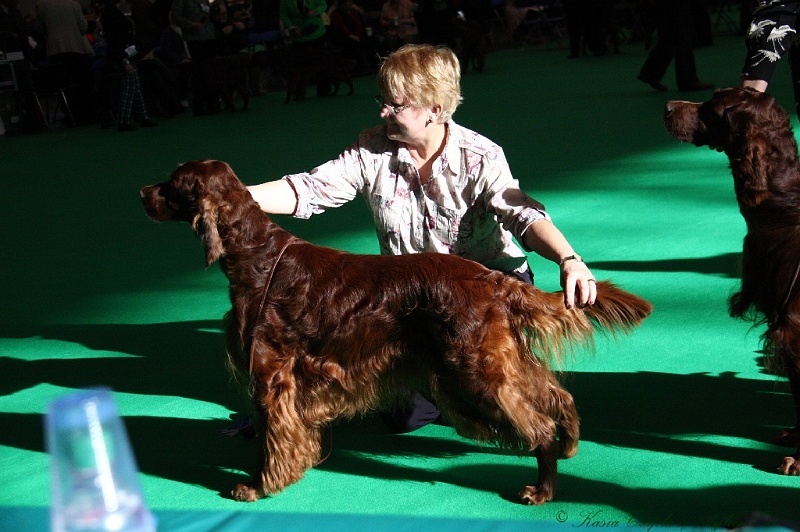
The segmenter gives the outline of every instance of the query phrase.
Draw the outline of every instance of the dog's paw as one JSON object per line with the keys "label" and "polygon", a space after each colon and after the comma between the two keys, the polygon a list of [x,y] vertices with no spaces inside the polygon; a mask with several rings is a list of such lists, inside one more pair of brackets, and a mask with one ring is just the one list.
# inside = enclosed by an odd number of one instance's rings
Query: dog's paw
{"label": "dog's paw", "polygon": [[540,505],[553,499],[553,490],[536,485],[537,486],[527,486],[521,491],[519,495],[523,503],[530,505]]}
{"label": "dog's paw", "polygon": [[794,476],[800,476],[800,460],[793,457],[785,457],[781,464],[778,468],[778,472],[783,475]]}
{"label": "dog's paw", "polygon": [[259,498],[257,490],[245,484],[239,484],[232,490],[231,495],[234,500],[242,502],[254,502]]}

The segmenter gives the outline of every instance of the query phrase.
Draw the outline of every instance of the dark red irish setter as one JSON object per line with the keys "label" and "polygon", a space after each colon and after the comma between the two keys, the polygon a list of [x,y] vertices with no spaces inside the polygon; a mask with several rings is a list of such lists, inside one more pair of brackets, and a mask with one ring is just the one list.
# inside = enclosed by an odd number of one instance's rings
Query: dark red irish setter
{"label": "dark red irish setter", "polygon": [[547,363],[576,346],[591,345],[593,330],[629,331],[651,312],[651,304],[606,282],[598,282],[598,302],[589,308],[566,310],[561,293],[545,293],[518,280],[456,256],[440,254],[419,254],[402,256],[356,255],[314,245],[287,233],[265,215],[227,164],[212,160],[187,162],[174,171],[169,181],[140,190],[147,216],[157,221],[188,221],[205,244],[207,264],[218,260],[229,280],[232,308],[226,316],[228,364],[253,399],[261,448],[259,468],[249,483],[236,485],[231,496],[244,502],[280,492],[320,461],[322,431],[331,421],[406,402],[412,389],[433,400],[460,435],[536,454],[539,482],[523,488],[519,496],[527,504],[540,504],[553,499],[558,457],[571,457],[578,449],[579,422],[571,395],[562,388]]}
{"label": "dark red irish setter", "polygon": [[[729,88],[717,91],[705,104],[671,100],[665,105],[665,127],[676,139],[726,152],[733,175],[735,193],[747,230],[743,245],[741,289],[729,299],[730,315],[767,324],[762,338],[772,369],[788,376],[799,424],[780,433],[776,441],[788,446],[800,446],[800,281],[800,168],[798,164],[798,147],[787,115],[770,95],[746,89]],[[793,455],[784,458],[777,471],[787,475],[800,475],[800,447]]]}

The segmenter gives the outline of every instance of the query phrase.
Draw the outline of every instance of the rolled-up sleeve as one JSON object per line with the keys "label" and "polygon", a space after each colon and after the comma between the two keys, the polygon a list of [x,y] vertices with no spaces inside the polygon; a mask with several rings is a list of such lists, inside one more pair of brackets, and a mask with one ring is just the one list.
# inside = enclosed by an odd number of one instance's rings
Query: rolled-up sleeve
{"label": "rolled-up sleeve", "polygon": [[[487,200],[487,206],[490,211],[495,213],[503,227],[515,236],[518,242],[524,246],[522,236],[531,224],[542,219],[550,221],[551,219],[543,204],[533,199],[520,189],[518,181],[511,174],[509,166],[502,150],[498,148],[485,154],[486,160],[483,179],[486,184],[485,192]],[[526,248],[526,252],[531,250]]]}
{"label": "rolled-up sleeve", "polygon": [[308,172],[288,175],[282,177],[289,182],[297,196],[297,205],[293,216],[306,219],[315,214],[319,214],[330,208],[338,207],[351,200],[361,191],[364,183],[364,166],[358,142],[348,148],[337,158],[321,165]]}

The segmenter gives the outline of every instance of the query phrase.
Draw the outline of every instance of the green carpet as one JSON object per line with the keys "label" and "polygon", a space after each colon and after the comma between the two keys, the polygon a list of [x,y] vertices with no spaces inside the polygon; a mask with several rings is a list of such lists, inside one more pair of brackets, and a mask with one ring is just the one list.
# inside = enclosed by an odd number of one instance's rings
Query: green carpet
{"label": "green carpet", "polygon": [[[596,353],[580,353],[564,370],[564,385],[574,394],[582,420],[582,443],[577,457],[561,462],[557,500],[537,508],[518,505],[515,492],[536,478],[536,462],[458,438],[449,427],[432,426],[404,436],[388,435],[374,416],[333,427],[329,458],[282,494],[251,504],[233,502],[226,494],[255,464],[255,442],[219,434],[244,407],[224,368],[220,319],[228,307],[226,281],[216,266],[204,270],[202,248],[187,225],[154,223],[146,218],[139,203],[138,188],[164,179],[179,162],[197,158],[223,158],[250,184],[309,168],[338,154],[364,128],[378,123],[374,79],[357,79],[356,94],[283,105],[279,92],[255,97],[248,113],[165,121],[158,128],[123,135],[93,127],[0,138],[0,173],[4,192],[0,324],[0,529],[46,530],[49,499],[49,461],[43,445],[42,415],[49,401],[75,389],[100,384],[112,387],[138,459],[146,500],[166,530],[308,529],[359,530],[591,528],[721,528],[742,524],[756,513],[797,528],[800,480],[773,473],[785,449],[767,443],[780,428],[794,424],[786,382],[761,371],[757,329],[726,316],[726,297],[738,286],[737,267],[744,230],[724,155],[672,141],[661,125],[662,106],[668,98],[704,98],[709,94],[655,93],[634,78],[646,54],[641,44],[632,44],[617,55],[568,61],[564,50],[517,49],[490,54],[484,74],[467,74],[463,81],[465,101],[454,118],[501,144],[524,188],[541,201],[599,278],[609,278],[653,302],[656,311],[630,338],[599,340]],[[360,200],[305,222],[276,216],[282,226],[316,243],[359,252],[378,252],[369,214]],[[740,38],[724,37],[696,53],[700,77],[721,86],[736,85],[744,48]],[[558,267],[532,256],[538,286],[558,289]],[[771,87],[785,108],[794,109],[785,64]],[[674,87],[672,69],[663,81]]]}

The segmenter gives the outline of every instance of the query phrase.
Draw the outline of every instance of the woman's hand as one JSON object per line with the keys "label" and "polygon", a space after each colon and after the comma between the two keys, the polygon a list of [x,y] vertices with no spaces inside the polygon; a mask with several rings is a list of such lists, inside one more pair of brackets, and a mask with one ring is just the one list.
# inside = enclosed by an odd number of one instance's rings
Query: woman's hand
{"label": "woman's hand", "polygon": [[596,284],[593,275],[580,256],[578,256],[561,232],[548,220],[541,219],[532,223],[524,233],[523,238],[527,247],[543,257],[556,262],[560,268],[560,280],[564,295],[564,303],[567,308],[572,308],[576,305],[581,306],[591,305],[595,303],[597,296]]}
{"label": "woman's hand", "polygon": [[580,307],[594,304],[597,297],[597,293],[596,282],[591,272],[584,262],[578,256],[574,256],[563,258],[560,262],[560,279],[564,294],[564,301],[566,308],[571,308],[576,305]]}

